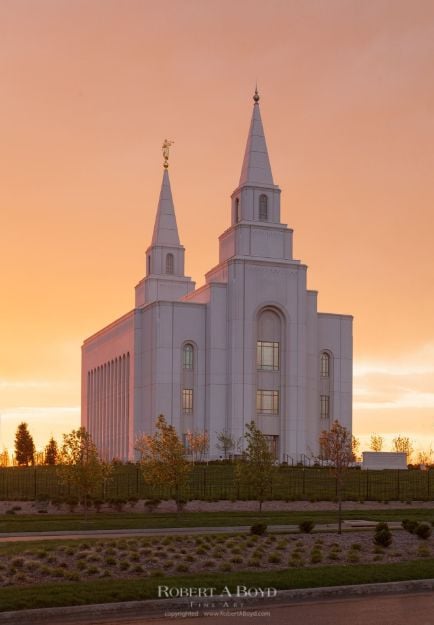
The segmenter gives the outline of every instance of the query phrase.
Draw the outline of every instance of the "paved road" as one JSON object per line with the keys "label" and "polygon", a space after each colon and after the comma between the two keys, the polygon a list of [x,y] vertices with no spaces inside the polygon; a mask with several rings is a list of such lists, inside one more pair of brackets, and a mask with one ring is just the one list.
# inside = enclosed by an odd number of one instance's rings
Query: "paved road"
{"label": "paved road", "polygon": [[[221,615],[195,618],[178,616],[147,617],[117,614],[99,618],[75,615],[73,621],[58,614],[44,618],[44,625],[104,625],[165,625],[169,623],[187,625],[197,625],[204,622],[208,625],[228,625],[241,623],[259,625],[295,625],[301,623],[305,625],[434,625],[434,593],[416,593],[403,595],[383,596],[378,595],[336,600],[328,600],[282,605],[277,605],[243,608],[250,615],[240,615],[236,609],[225,609]],[[16,625],[25,625],[17,613]],[[2,619],[0,614],[0,624]]]}

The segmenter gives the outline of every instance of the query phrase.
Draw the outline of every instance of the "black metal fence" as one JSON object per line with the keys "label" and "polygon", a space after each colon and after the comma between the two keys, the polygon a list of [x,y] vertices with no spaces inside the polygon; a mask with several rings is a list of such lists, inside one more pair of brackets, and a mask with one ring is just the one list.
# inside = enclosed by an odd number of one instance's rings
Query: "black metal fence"
{"label": "black metal fence", "polygon": [[[434,500],[434,470],[402,470],[362,471],[358,469],[350,469],[346,475],[344,485],[344,498],[348,500],[363,501],[391,501]],[[333,500],[336,496],[336,482],[330,470],[325,468],[280,467],[276,471],[268,499],[285,500]],[[43,494],[53,497],[75,495],[71,488],[65,487],[58,478],[55,467],[36,466],[27,468],[19,467],[0,468],[0,500],[19,500],[34,499]],[[196,464],[183,493],[184,499],[219,500],[245,500],[254,498],[254,492],[240,486],[235,479],[233,464]],[[131,464],[116,466],[110,479],[106,482],[105,487],[101,484],[100,495],[109,498],[126,498],[130,497],[168,499],[172,497],[169,489],[153,487],[145,484],[141,470],[139,466]]]}

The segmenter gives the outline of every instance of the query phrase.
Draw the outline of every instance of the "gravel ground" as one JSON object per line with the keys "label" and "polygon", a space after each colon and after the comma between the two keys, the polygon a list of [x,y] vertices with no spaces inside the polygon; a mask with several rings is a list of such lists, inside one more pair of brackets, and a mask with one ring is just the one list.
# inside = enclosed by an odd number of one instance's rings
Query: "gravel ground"
{"label": "gravel ground", "polygon": [[373,539],[373,531],[353,531],[339,535],[335,533],[252,536],[248,534],[227,536],[220,535],[188,537],[174,536],[91,541],[81,541],[55,548],[46,547],[32,548],[14,556],[0,555],[0,586],[37,584],[53,581],[75,581],[102,578],[141,578],[153,575],[170,575],[219,571],[261,571],[329,565],[339,565],[366,564],[380,562],[399,562],[429,557],[434,557],[434,537],[424,540],[402,530],[393,530],[393,543],[386,548],[375,545]]}
{"label": "gravel ground", "polygon": [[[194,500],[188,502],[184,510],[188,512],[210,512],[233,511],[258,511],[258,503],[254,501],[231,501],[223,500],[212,502]],[[336,503],[328,501],[317,502],[303,501],[294,501],[290,502],[280,501],[268,501],[263,503],[263,511],[321,511],[336,510]],[[430,510],[434,509],[434,501],[414,501],[410,504],[402,501],[392,501],[388,504],[375,501],[368,501],[364,503],[348,501],[343,503],[343,509],[348,510],[407,509],[416,508]],[[0,514],[4,514],[9,508],[20,507],[16,514],[33,514],[37,513],[38,508],[34,501],[0,501]],[[162,501],[158,508],[157,512],[176,512],[176,507],[174,501]],[[124,511],[143,514],[145,501],[141,500],[133,508],[129,505],[124,506]],[[49,504],[47,510],[48,514],[71,514],[65,504],[60,510]],[[103,506],[102,511],[110,511],[109,506]],[[81,510],[77,509],[75,513],[82,515]]]}

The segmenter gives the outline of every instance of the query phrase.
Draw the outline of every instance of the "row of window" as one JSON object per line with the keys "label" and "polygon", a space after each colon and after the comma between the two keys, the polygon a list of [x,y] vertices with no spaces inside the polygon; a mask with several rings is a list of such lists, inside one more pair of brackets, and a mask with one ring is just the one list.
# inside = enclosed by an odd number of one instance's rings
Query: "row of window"
{"label": "row of window", "polygon": [[[256,393],[256,412],[259,414],[267,414],[278,415],[280,410],[279,403],[279,390],[274,390],[258,389]],[[182,389],[182,410],[184,414],[193,414],[193,389]],[[327,420],[330,416],[330,397],[327,395],[320,395],[320,417]]]}
{"label": "row of window", "polygon": [[[276,371],[280,369],[280,358],[279,353],[280,349],[279,342],[257,341],[257,370],[267,370]],[[183,369],[194,369],[194,349],[192,344],[186,344],[183,348]],[[330,375],[330,354],[323,352],[320,359],[320,376],[327,379]]]}
{"label": "row of window", "polygon": [[[259,198],[259,221],[268,221],[268,198],[265,194],[261,194]],[[240,214],[239,201],[239,197],[235,201],[235,216],[236,222],[239,222],[241,218]]]}

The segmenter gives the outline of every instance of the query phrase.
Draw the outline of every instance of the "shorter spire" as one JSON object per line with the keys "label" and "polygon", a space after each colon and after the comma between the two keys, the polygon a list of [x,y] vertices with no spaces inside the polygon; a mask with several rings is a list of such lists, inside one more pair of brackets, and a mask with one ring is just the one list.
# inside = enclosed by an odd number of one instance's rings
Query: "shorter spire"
{"label": "shorter spire", "polygon": [[156,218],[151,245],[179,246],[180,243],[172,195],[168,170],[166,166],[164,170]]}
{"label": "shorter spire", "polygon": [[253,98],[255,104],[258,104],[260,97],[258,93],[257,85],[256,83],[255,92]]}

